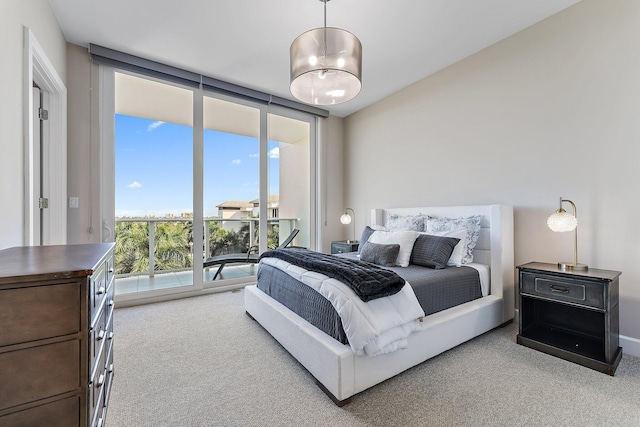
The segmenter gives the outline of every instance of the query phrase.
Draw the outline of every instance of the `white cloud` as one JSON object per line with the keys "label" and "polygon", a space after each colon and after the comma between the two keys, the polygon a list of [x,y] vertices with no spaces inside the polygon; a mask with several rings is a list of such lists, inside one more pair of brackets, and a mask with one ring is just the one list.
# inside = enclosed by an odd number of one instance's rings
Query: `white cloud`
{"label": "white cloud", "polygon": [[257,158],[259,157],[259,153],[254,153],[256,154],[251,154],[250,153],[249,158]]}
{"label": "white cloud", "polygon": [[276,147],[269,151],[269,158],[279,158],[279,147]]}
{"label": "white cloud", "polygon": [[134,189],[142,187],[142,186],[143,185],[136,181],[135,181],[130,184],[127,185],[129,188]]}
{"label": "white cloud", "polygon": [[148,126],[147,131],[150,132],[162,125],[166,123],[163,121],[157,121],[152,123]]}
{"label": "white cloud", "polygon": [[230,162],[234,165],[239,165],[241,162],[241,160],[239,159],[235,159]]}

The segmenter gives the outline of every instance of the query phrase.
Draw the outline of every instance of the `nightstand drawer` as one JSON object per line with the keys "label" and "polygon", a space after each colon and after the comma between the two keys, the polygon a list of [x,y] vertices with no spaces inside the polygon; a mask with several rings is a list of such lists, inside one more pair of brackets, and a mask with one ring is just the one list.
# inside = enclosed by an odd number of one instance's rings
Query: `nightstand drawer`
{"label": "nightstand drawer", "polygon": [[559,301],[562,301],[605,310],[605,287],[601,282],[597,283],[593,283],[586,281],[581,281],[573,279],[569,281],[553,276],[545,276],[538,274],[532,274],[524,272],[521,275],[521,293],[533,296],[537,296]]}
{"label": "nightstand drawer", "polygon": [[358,252],[359,243],[357,242],[335,241],[331,242],[331,254],[336,254],[354,252]]}

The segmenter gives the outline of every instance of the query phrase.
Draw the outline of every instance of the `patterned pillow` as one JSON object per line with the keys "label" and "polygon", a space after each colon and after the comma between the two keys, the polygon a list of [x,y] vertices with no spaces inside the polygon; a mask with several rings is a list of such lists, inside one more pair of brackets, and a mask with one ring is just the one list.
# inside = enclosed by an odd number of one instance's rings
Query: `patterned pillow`
{"label": "patterned pillow", "polygon": [[403,215],[391,214],[386,218],[385,228],[389,231],[407,230],[411,230],[421,232],[425,231],[425,221],[429,218],[426,214],[407,215]]}
{"label": "patterned pillow", "polygon": [[400,250],[400,244],[378,244],[367,241],[363,246],[360,256],[360,260],[373,263],[382,266],[389,267],[394,266]]}
{"label": "patterned pillow", "polygon": [[455,247],[462,239],[451,237],[443,237],[425,234],[420,234],[415,242],[411,256],[410,263],[413,264],[436,269],[440,269],[445,268],[452,254]]}
{"label": "patterned pillow", "polygon": [[480,232],[482,216],[480,215],[476,215],[472,216],[455,218],[437,218],[429,217],[426,222],[426,232],[428,233],[449,231],[463,228],[467,230],[466,249],[461,262],[463,264],[467,264],[473,262],[473,255],[472,251],[478,240]]}

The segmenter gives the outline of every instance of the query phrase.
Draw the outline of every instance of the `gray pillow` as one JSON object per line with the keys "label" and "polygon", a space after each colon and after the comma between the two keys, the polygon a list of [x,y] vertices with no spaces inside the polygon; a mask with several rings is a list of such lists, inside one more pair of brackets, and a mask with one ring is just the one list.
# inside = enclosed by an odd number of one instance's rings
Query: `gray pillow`
{"label": "gray pillow", "polygon": [[358,252],[361,252],[364,245],[368,240],[375,230],[373,230],[370,226],[366,226],[363,230],[359,244],[359,247]]}
{"label": "gray pillow", "polygon": [[410,260],[411,264],[437,269],[445,268],[450,257],[456,245],[461,239],[450,237],[437,236],[426,234],[420,234],[414,244]]}
{"label": "gray pillow", "polygon": [[360,258],[361,260],[373,263],[382,266],[390,267],[395,265],[400,249],[400,244],[378,244],[367,241],[362,247]]}

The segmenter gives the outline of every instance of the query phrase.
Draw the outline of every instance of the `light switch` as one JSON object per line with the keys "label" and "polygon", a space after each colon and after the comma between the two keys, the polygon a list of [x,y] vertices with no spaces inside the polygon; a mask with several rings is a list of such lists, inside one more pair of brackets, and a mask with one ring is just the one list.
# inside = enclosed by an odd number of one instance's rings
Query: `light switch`
{"label": "light switch", "polygon": [[78,208],[78,205],[79,201],[78,197],[70,197],[69,200],[69,208]]}

